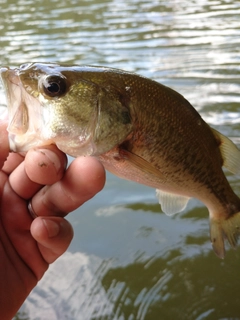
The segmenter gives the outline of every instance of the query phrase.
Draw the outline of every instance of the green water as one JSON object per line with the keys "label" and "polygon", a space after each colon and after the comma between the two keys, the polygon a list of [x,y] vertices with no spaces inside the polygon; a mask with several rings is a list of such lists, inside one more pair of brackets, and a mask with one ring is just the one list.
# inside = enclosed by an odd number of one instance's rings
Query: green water
{"label": "green water", "polygon": [[[183,213],[168,217],[162,213],[155,197],[155,190],[119,179],[108,173],[105,189],[92,200],[68,217],[75,229],[75,237],[67,253],[53,265],[30,295],[18,314],[18,319],[63,320],[106,320],[124,319],[151,320],[240,320],[240,249],[228,251],[225,260],[218,259],[213,253],[209,239],[208,210],[194,198]],[[104,65],[136,72],[156,80],[177,90],[187,98],[209,124],[230,137],[240,146],[240,2],[215,0],[121,1],[32,0],[10,1],[0,0],[0,64],[13,66],[32,61],[54,61],[78,64]],[[240,195],[240,182],[239,177],[226,173],[236,193]],[[1,88],[0,95],[0,104],[4,106],[4,96]]]}

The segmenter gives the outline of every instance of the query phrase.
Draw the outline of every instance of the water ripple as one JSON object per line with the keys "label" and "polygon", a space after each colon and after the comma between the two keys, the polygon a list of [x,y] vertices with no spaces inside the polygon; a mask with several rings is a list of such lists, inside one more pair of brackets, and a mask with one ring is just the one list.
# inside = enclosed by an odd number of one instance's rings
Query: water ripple
{"label": "water ripple", "polygon": [[167,285],[169,281],[172,277],[171,271],[167,271],[150,289],[151,290],[144,290],[144,293],[140,291],[140,295],[137,298],[134,304],[136,306],[139,302],[139,307],[136,319],[143,320],[144,320],[148,312],[148,310],[151,304],[158,300],[158,297],[163,288]]}

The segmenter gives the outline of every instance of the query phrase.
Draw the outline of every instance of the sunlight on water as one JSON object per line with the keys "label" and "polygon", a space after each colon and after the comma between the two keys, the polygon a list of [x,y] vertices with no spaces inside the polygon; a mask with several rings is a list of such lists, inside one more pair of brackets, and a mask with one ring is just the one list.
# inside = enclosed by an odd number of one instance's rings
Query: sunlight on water
{"label": "sunlight on water", "polygon": [[[75,237],[67,253],[52,266],[31,294],[19,312],[19,319],[30,319],[113,320],[117,319],[140,320],[204,320],[229,319],[240,320],[240,279],[239,274],[240,250],[228,250],[225,261],[220,261],[212,252],[209,238],[208,211],[198,200],[192,199],[185,211],[171,218],[163,214],[155,196],[155,190],[130,182],[126,182],[108,174],[105,189],[91,201],[68,217],[75,229]],[[240,40],[240,3],[236,1],[211,0],[197,1],[176,0],[164,1],[127,0],[85,1],[24,0],[16,1],[0,0],[1,18],[0,33],[1,55],[1,65],[16,66],[22,63],[37,61],[51,62],[55,61],[73,64],[103,65],[133,71],[156,80],[175,89],[185,96],[209,124],[231,138],[240,146],[240,80],[240,58],[239,54]],[[240,194],[240,181],[237,176],[226,174],[237,193]],[[5,98],[0,87],[0,107],[5,106]]]}

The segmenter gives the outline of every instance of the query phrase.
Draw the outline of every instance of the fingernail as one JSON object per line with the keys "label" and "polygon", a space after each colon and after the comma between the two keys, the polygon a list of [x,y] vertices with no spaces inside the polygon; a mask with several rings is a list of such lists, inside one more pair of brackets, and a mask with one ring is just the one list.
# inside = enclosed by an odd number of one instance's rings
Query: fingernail
{"label": "fingernail", "polygon": [[42,220],[47,230],[49,238],[52,238],[58,235],[60,230],[60,228],[59,224],[52,220],[44,218],[42,218]]}

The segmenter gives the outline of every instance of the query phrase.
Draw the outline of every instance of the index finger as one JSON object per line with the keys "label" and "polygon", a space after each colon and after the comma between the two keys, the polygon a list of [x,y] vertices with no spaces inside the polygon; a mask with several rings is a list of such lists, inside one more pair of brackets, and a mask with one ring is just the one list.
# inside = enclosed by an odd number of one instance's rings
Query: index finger
{"label": "index finger", "polygon": [[44,185],[50,185],[61,179],[64,173],[67,164],[67,160],[66,155],[59,150],[55,145],[51,145],[40,149],[38,148],[30,150],[26,155],[25,160],[10,174],[9,179],[10,184],[15,193],[21,197],[25,199],[29,199]]}
{"label": "index finger", "polygon": [[103,165],[96,159],[92,157],[78,157],[70,165],[62,179],[53,185],[43,187],[32,199],[32,207],[37,216],[59,215],[64,217],[67,213],[76,209],[85,202],[91,198],[104,187],[105,181],[105,171]]}

